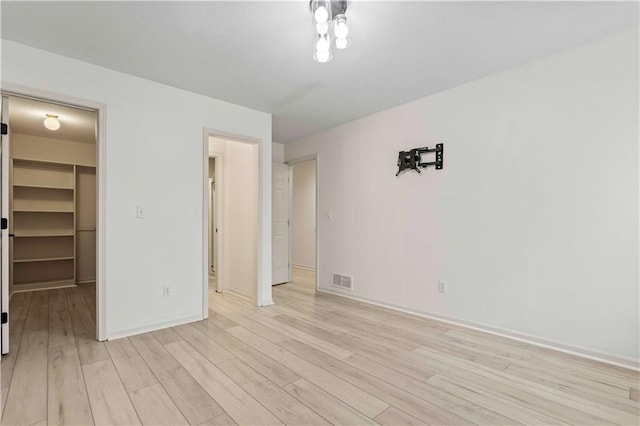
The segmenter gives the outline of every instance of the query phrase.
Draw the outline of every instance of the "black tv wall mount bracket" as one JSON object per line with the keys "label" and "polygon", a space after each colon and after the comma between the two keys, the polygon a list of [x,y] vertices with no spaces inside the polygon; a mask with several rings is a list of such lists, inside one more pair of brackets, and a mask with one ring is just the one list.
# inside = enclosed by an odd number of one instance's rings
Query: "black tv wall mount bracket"
{"label": "black tv wall mount bracket", "polygon": [[[440,170],[443,169],[443,156],[444,148],[442,143],[435,144],[435,148],[424,147],[412,149],[408,151],[400,151],[398,155],[398,159],[397,163],[398,169],[396,176],[400,175],[404,170],[413,170],[421,174],[420,168],[426,168],[429,166],[435,166],[436,170]],[[427,162],[422,161],[422,154],[435,153],[435,161]]]}

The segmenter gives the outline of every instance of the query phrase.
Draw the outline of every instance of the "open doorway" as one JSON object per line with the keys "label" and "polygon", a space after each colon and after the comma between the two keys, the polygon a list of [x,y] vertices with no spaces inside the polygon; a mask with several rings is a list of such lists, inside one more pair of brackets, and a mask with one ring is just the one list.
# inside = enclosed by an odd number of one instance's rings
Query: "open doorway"
{"label": "open doorway", "polygon": [[[64,346],[75,347],[83,364],[91,357],[91,345],[96,344],[100,320],[98,283],[100,234],[99,230],[98,187],[99,110],[11,93],[3,93],[2,122],[8,125],[2,141],[2,215],[8,225],[2,232],[3,312],[7,312],[7,323],[3,324],[2,341],[2,399],[6,406],[17,407],[22,397],[21,379],[33,373],[25,363],[16,363],[18,354],[47,358],[47,352]],[[4,412],[9,417],[20,414],[16,410]],[[46,382],[47,370],[41,368],[40,372]]]}
{"label": "open doorway", "polygon": [[207,206],[205,231],[207,236],[205,259],[207,259],[207,292],[232,292],[255,303],[258,299],[258,195],[259,173],[258,164],[259,148],[257,143],[234,138],[208,136],[208,153],[207,170],[205,170]]}
{"label": "open doorway", "polygon": [[293,164],[291,169],[291,252],[292,278],[294,282],[316,289],[317,252],[317,211],[316,188],[317,161],[314,159]]}

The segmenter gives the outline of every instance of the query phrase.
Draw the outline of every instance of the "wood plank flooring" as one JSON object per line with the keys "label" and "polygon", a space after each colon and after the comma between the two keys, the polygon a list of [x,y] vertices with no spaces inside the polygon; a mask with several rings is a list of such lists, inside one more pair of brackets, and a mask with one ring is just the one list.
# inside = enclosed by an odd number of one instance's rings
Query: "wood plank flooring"
{"label": "wood plank flooring", "polygon": [[233,295],[210,292],[210,319],[104,343],[95,341],[95,287],[91,284],[69,289],[16,294],[11,300],[11,354],[2,357],[2,381],[3,425],[39,424],[260,425],[374,424],[387,425],[453,424],[530,424],[639,425],[639,373],[499,337],[324,294],[316,294],[313,273],[295,269],[294,283],[273,287],[276,305],[260,309]]}

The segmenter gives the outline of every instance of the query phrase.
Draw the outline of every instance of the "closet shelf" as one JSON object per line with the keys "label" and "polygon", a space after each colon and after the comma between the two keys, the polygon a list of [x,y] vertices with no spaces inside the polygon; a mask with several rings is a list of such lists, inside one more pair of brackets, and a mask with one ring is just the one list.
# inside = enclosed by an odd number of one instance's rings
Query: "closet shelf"
{"label": "closet shelf", "polygon": [[16,213],[70,213],[74,214],[74,210],[66,210],[44,209],[14,209],[13,211]]}
{"label": "closet shelf", "polygon": [[16,238],[27,238],[48,237],[73,237],[75,233],[71,232],[67,232],[63,233],[43,233],[35,234],[37,233],[32,234],[24,233],[15,233],[14,236]]}
{"label": "closet shelf", "polygon": [[62,190],[68,190],[72,191],[75,189],[72,187],[55,186],[49,185],[25,184],[13,184],[14,189],[15,188],[32,188],[41,189]]}
{"label": "closet shelf", "polygon": [[[92,246],[96,244],[97,235],[79,232],[77,228],[95,227],[96,206],[95,197],[96,187],[95,168],[92,151],[96,148],[85,144],[81,150],[65,141],[48,141],[44,138],[33,138],[29,135],[14,135],[10,172],[11,198],[9,217],[10,231],[13,236],[10,255],[10,288],[14,291],[25,291],[73,286],[78,280],[95,279],[95,250]],[[81,163],[92,162],[91,166]]]}
{"label": "closet shelf", "polygon": [[68,260],[72,260],[75,258],[72,256],[68,257],[60,257],[32,259],[14,259],[14,263],[22,263],[41,262],[59,261]]}

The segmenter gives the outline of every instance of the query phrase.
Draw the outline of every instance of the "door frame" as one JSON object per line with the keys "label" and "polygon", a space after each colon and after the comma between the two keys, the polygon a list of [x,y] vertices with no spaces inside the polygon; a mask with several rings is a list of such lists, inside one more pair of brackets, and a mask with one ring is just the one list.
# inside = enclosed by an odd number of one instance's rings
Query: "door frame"
{"label": "door frame", "polygon": [[[285,163],[289,167],[288,174],[288,219],[289,223],[288,236],[288,281],[290,284],[293,280],[292,267],[293,267],[292,258],[292,229],[293,199],[293,168],[291,164]],[[317,228],[317,222],[316,225]]]}
{"label": "door frame", "polygon": [[[2,230],[0,238],[2,247],[0,251],[0,287],[1,311],[9,314],[10,282],[10,275],[9,271],[11,267],[10,251],[10,247],[12,243],[10,239],[10,226]],[[9,131],[8,130],[5,138],[4,134],[0,143],[1,161],[0,165],[1,169],[0,188],[0,215],[4,218],[10,219],[10,211],[9,204],[11,188],[9,184],[10,168]],[[8,354],[10,349],[9,326],[9,320],[5,323],[1,324],[2,332],[2,338],[0,342],[0,354]],[[2,115],[6,116],[8,125],[8,98],[1,94],[0,101],[2,104]],[[6,185],[7,191],[3,190]],[[3,211],[6,207],[7,211]]]}
{"label": "door frame", "polygon": [[[217,233],[214,231],[217,227],[217,197],[216,178],[210,178],[209,181],[210,194],[209,223],[209,262],[208,269],[209,275],[217,273],[217,252],[216,248],[217,242]],[[216,157],[210,157],[210,159],[214,159],[214,165]],[[211,259],[211,255],[213,252],[213,259]]]}
{"label": "door frame", "polygon": [[35,100],[64,105],[81,109],[97,111],[96,134],[96,176],[97,180],[96,195],[97,206],[96,211],[96,238],[96,338],[99,342],[107,340],[106,327],[107,320],[106,265],[107,254],[106,247],[106,144],[106,128],[107,108],[106,104],[90,100],[6,82],[2,82],[1,93],[3,95],[34,99]]}
{"label": "door frame", "polygon": [[[208,159],[215,158],[215,185],[216,189],[215,194],[216,225],[218,229],[222,229],[224,222],[224,205],[225,201],[224,194],[224,168],[225,166],[224,153],[218,152],[208,153]],[[220,293],[224,292],[224,286],[225,282],[223,278],[222,267],[222,263],[224,259],[224,250],[220,250],[224,243],[224,232],[219,232],[215,234],[215,246],[217,249],[214,253],[215,258],[216,292]],[[207,223],[207,236],[211,231],[211,212],[206,205],[208,218]],[[207,262],[209,259],[209,247],[207,244]],[[208,297],[208,274],[207,276],[207,299]],[[207,275],[210,270],[208,263],[207,265]],[[207,195],[210,200],[210,194],[208,191]],[[208,160],[207,162],[207,176],[208,174]],[[207,190],[210,191],[210,183]]]}
{"label": "door frame", "polygon": [[[293,188],[293,166],[297,164],[315,160],[315,233],[316,265],[315,269],[316,281],[316,290],[320,289],[320,276],[319,272],[320,258],[319,242],[320,238],[320,224],[319,220],[320,216],[319,211],[319,181],[320,161],[320,157],[317,153],[288,160],[284,162],[291,167],[290,172],[291,173],[290,180],[290,195],[291,199],[290,206],[292,206]],[[292,265],[290,262],[290,272],[292,276]],[[290,245],[291,241],[292,232],[290,232]],[[291,210],[290,212],[290,219],[291,217]],[[290,254],[291,252],[291,245],[290,247]]]}
{"label": "door frame", "polygon": [[[270,167],[271,161],[267,165],[263,158],[265,147],[264,140],[246,135],[236,134],[211,128],[203,127],[202,159],[202,194],[203,204],[202,219],[203,223],[202,242],[202,264],[203,318],[209,318],[208,301],[208,223],[209,209],[208,194],[208,183],[209,139],[211,137],[255,145],[257,149],[257,216],[255,220],[256,238],[256,251],[255,255],[256,263],[255,289],[253,302],[257,306],[268,306],[273,304],[271,289],[271,252],[264,252],[263,245],[265,232],[271,235],[271,225],[263,223],[262,217],[266,207],[271,207],[269,202],[266,206],[263,200],[264,196],[263,183],[263,177],[271,182],[271,175],[263,176],[264,167]],[[219,234],[218,257],[216,280],[216,286],[224,291],[226,277],[224,273],[223,261],[225,257],[224,240],[225,229],[221,221],[225,218],[218,215],[218,228],[222,230]],[[218,184],[216,193],[221,201],[218,205],[218,209],[221,209],[225,201],[223,184]],[[220,169],[224,169],[224,156],[220,155],[222,165]],[[264,261],[265,254],[268,254],[268,262]],[[269,272],[267,277],[265,273],[267,267]],[[218,169],[218,162],[215,167]]]}

